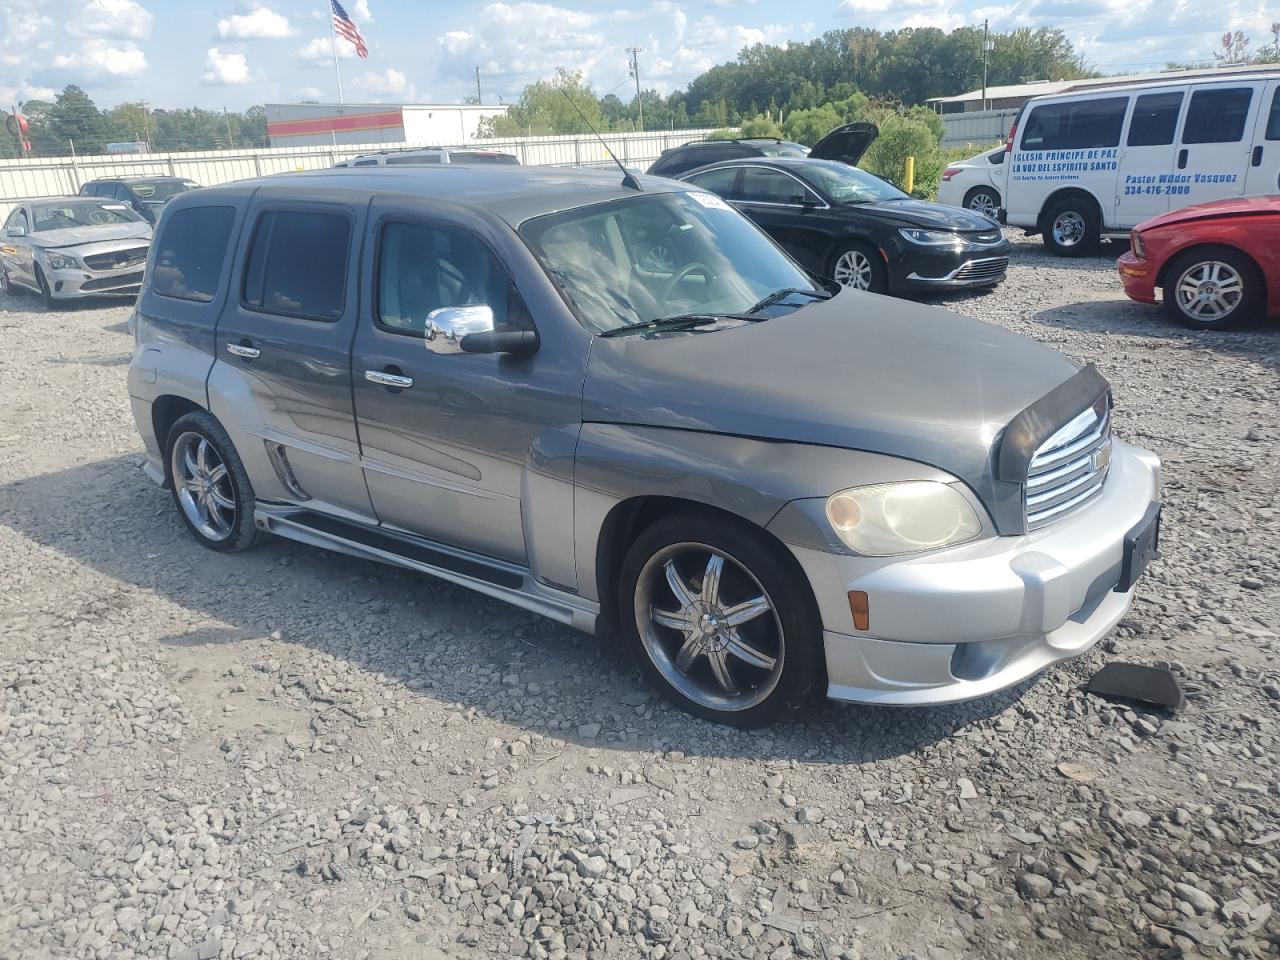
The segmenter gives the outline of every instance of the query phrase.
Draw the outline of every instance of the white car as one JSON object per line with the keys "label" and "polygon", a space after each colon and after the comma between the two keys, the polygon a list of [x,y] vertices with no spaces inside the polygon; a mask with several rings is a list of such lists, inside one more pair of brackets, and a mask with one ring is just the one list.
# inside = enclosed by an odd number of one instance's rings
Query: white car
{"label": "white car", "polygon": [[988,150],[973,157],[949,165],[943,170],[937,199],[939,203],[970,209],[994,220],[1001,205],[1004,174],[1005,147]]}

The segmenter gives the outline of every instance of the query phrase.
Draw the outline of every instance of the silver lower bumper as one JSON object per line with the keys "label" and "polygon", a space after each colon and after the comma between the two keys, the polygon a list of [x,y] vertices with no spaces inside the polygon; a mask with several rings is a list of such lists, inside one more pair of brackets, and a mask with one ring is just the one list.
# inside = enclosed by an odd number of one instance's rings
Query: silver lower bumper
{"label": "silver lower bumper", "polygon": [[45,281],[49,284],[51,296],[56,300],[115,295],[131,295],[139,292],[143,276],[145,263],[110,271],[62,270],[48,270]]}

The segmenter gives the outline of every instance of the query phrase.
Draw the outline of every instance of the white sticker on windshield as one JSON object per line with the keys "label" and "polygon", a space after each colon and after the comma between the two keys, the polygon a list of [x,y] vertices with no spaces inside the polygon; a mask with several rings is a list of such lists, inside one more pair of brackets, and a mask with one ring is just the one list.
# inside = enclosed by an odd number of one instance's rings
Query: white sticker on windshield
{"label": "white sticker on windshield", "polygon": [[706,208],[713,209],[730,210],[731,208],[728,203],[719,196],[715,194],[707,192],[691,192],[689,195],[697,202]]}
{"label": "white sticker on windshield", "polygon": [[102,209],[113,210],[125,210],[126,206],[122,204],[102,204],[101,207]]}

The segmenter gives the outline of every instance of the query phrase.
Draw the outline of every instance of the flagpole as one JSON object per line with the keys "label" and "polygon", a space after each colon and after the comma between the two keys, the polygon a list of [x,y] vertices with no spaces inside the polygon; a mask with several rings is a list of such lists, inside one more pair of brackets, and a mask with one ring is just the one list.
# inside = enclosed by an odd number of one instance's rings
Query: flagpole
{"label": "flagpole", "polygon": [[338,98],[340,106],[344,104],[342,85],[339,63],[336,29],[334,21],[333,9],[331,3],[326,3],[329,23],[331,30],[331,37],[332,49],[337,85]]}

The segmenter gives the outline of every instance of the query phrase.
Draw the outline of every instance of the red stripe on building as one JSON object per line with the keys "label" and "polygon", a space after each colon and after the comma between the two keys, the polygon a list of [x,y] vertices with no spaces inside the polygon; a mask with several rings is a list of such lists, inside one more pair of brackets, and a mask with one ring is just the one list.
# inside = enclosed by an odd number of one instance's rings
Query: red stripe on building
{"label": "red stripe on building", "polygon": [[380,113],[355,114],[284,121],[269,122],[267,128],[268,135],[274,137],[308,134],[391,128],[403,126],[403,119],[400,110]]}

